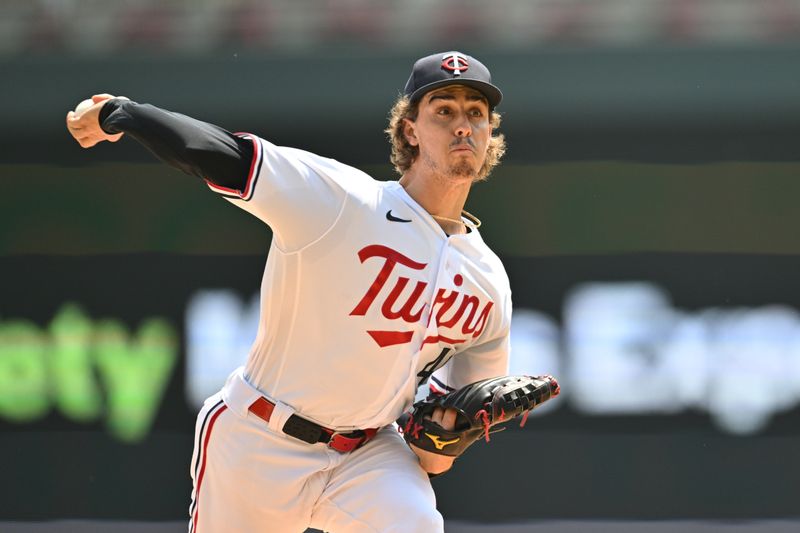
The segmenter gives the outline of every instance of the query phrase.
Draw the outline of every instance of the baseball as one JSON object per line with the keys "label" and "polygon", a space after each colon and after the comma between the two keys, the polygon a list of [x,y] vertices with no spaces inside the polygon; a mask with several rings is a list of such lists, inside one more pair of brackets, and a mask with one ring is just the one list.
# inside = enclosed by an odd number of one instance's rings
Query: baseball
{"label": "baseball", "polygon": [[86,99],[82,101],[75,107],[74,111],[77,115],[82,113],[89,108],[94,105],[94,103],[92,99]]}

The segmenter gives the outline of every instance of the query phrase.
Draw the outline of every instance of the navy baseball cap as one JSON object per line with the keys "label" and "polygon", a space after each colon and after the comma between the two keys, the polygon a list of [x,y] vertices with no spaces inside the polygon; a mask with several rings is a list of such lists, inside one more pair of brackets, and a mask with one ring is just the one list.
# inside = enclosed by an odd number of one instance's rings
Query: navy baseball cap
{"label": "navy baseball cap", "polygon": [[449,85],[462,85],[472,87],[485,95],[492,110],[502,101],[502,93],[499,88],[492,84],[491,75],[487,67],[475,58],[456,51],[432,54],[417,60],[413,67],[412,72],[404,88],[404,95],[409,97],[412,103],[419,101],[424,94],[434,89]]}

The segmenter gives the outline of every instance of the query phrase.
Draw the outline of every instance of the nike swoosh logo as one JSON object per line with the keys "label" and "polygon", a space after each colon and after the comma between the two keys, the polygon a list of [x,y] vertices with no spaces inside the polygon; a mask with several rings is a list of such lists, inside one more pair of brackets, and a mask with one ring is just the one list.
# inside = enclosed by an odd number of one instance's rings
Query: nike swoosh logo
{"label": "nike swoosh logo", "polygon": [[394,222],[410,223],[413,220],[408,220],[396,217],[397,216],[392,215],[392,211],[390,210],[386,212],[386,216],[387,220]]}

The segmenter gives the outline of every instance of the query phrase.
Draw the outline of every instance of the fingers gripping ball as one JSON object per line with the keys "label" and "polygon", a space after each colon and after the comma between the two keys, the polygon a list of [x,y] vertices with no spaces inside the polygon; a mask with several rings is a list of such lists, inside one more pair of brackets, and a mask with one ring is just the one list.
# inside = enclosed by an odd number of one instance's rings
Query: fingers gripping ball
{"label": "fingers gripping ball", "polygon": [[[397,422],[407,442],[432,453],[455,457],[459,456],[473,443],[483,436],[489,442],[490,428],[522,415],[520,426],[524,426],[530,411],[559,394],[560,388],[555,378],[546,376],[505,376],[478,381],[445,395],[426,399],[415,403],[411,412],[403,415]],[[450,432],[429,418],[436,407],[453,408],[458,412],[455,428]]]}
{"label": "fingers gripping ball", "polygon": [[79,115],[81,114],[96,103],[91,99],[86,99],[82,101],[75,107],[74,112]]}

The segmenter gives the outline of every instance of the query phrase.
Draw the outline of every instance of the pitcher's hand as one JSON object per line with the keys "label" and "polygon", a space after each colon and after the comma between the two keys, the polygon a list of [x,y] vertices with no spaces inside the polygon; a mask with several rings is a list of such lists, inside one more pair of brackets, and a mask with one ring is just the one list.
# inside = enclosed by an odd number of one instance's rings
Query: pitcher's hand
{"label": "pitcher's hand", "polygon": [[[452,467],[455,457],[450,457],[430,452],[417,447],[413,444],[409,444],[410,447],[418,457],[422,468],[429,474],[440,474],[445,472]],[[452,408],[444,409],[438,406],[431,415],[431,420],[448,430],[454,430],[457,415],[457,411]]]}
{"label": "pitcher's hand", "polygon": [[123,133],[111,135],[107,133],[100,127],[99,118],[100,111],[107,100],[114,98],[128,98],[122,97],[118,97],[108,94],[98,94],[91,97],[94,105],[77,113],[74,111],[68,111],[66,118],[66,123],[68,131],[83,148],[90,148],[103,141],[116,142],[124,135]]}

